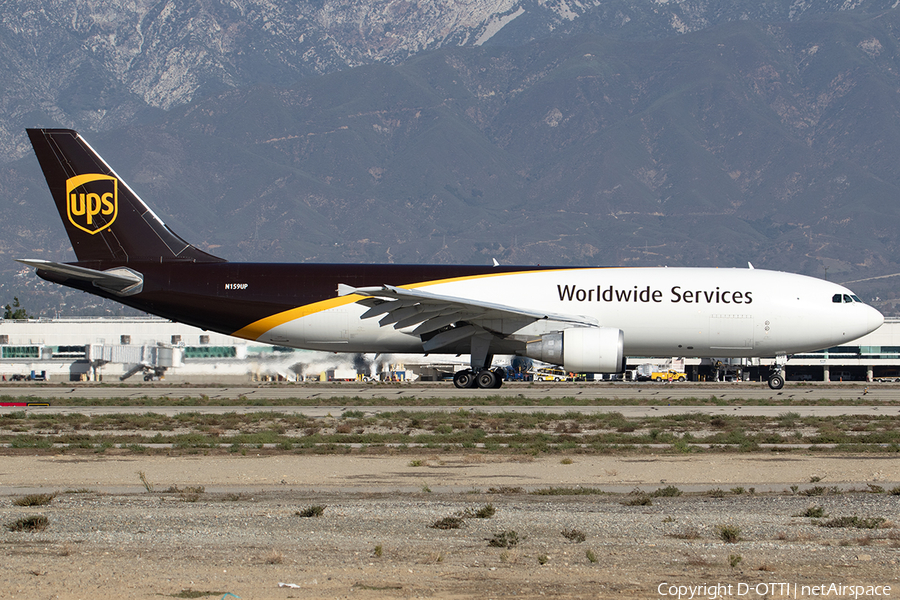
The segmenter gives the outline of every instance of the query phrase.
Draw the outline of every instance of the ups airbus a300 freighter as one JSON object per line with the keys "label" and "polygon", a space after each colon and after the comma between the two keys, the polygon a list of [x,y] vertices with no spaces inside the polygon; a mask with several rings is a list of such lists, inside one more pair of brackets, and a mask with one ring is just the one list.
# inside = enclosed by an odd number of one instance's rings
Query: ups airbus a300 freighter
{"label": "ups airbus a300 freighter", "polygon": [[176,236],[75,130],[30,128],[28,134],[77,257],[75,264],[23,259],[44,279],[108,298],[164,318],[251,340],[305,349],[340,352],[471,354],[471,368],[455,373],[456,387],[499,388],[501,371],[491,368],[494,354],[525,356],[561,366],[569,372],[617,373],[625,370],[626,356],[776,357],[768,385],[779,389],[784,383],[782,367],[787,355],[845,344],[880,327],[884,317],[843,286],[806,276],[755,269],[683,268],[569,268],[485,266],[233,263],[207,253]]}

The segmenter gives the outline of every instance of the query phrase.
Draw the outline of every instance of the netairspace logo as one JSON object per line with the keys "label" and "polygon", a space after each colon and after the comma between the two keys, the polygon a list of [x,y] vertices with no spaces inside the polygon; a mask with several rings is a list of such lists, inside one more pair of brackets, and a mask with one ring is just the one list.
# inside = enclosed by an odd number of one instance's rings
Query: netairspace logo
{"label": "netairspace logo", "polygon": [[804,585],[788,582],[716,584],[686,585],[677,585],[664,582],[657,587],[658,596],[689,600],[706,598],[710,600],[723,600],[731,598],[828,598],[891,598],[891,586],[883,585],[869,585],[826,583],[815,585]]}

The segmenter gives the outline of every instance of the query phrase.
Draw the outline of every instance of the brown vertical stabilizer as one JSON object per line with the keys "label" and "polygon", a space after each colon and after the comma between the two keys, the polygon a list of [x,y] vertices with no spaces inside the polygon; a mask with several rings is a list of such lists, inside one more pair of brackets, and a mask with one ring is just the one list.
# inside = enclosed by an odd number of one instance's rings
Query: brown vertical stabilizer
{"label": "brown vertical stabilizer", "polygon": [[65,129],[28,129],[28,134],[77,257],[79,261],[154,262],[182,261],[197,262],[219,262],[224,261],[191,245],[168,228],[76,131]]}

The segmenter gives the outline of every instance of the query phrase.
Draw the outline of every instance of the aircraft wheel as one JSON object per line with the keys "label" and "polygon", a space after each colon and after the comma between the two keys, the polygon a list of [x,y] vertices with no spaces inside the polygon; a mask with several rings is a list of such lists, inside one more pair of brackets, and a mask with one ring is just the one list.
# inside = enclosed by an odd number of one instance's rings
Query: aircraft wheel
{"label": "aircraft wheel", "polygon": [[469,369],[455,372],[453,380],[455,387],[462,389],[475,387],[475,377],[473,372]]}
{"label": "aircraft wheel", "polygon": [[783,388],[784,384],[784,378],[781,374],[776,374],[769,377],[768,382],[769,387],[774,390],[778,390]]}
{"label": "aircraft wheel", "polygon": [[504,378],[504,374],[503,369],[499,368],[494,369],[493,371],[496,377],[496,381],[493,387],[499,389],[503,384]]}
{"label": "aircraft wheel", "polygon": [[478,387],[483,389],[487,389],[494,388],[496,384],[498,379],[495,374],[495,373],[489,370],[485,370],[480,372],[479,372],[476,378],[476,382]]}

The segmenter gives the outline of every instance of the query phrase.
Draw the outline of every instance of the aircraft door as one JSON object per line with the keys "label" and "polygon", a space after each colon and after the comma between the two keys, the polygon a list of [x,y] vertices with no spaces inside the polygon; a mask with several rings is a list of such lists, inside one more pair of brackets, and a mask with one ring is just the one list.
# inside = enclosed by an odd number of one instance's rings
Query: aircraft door
{"label": "aircraft door", "polygon": [[710,348],[728,350],[745,350],[754,348],[754,322],[751,315],[722,314],[716,314],[710,316]]}

